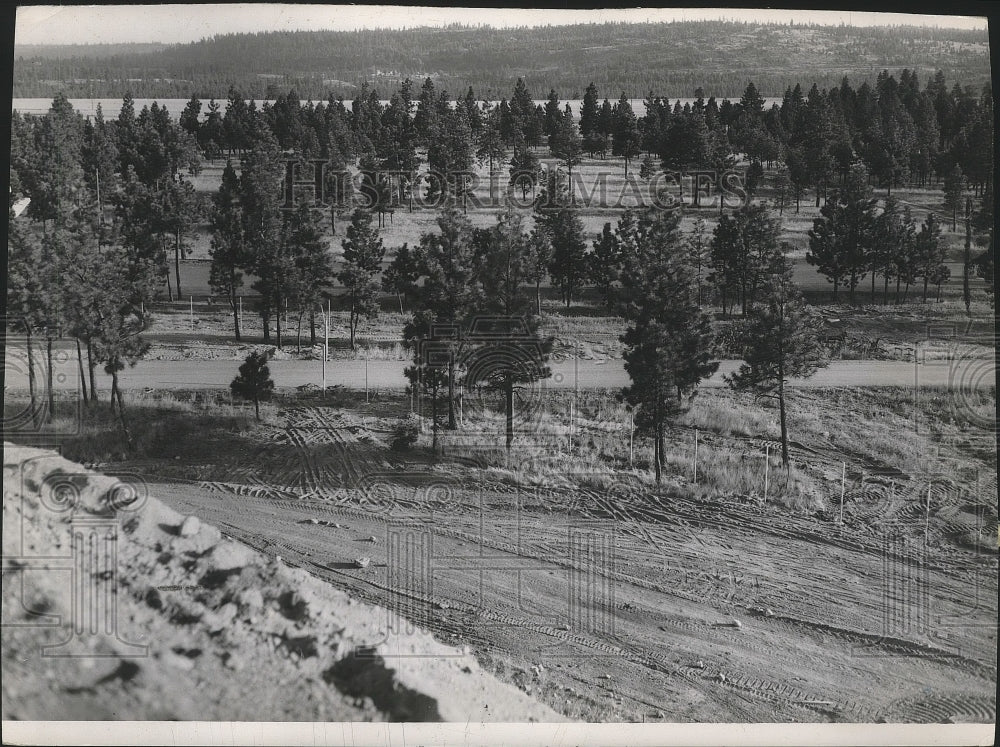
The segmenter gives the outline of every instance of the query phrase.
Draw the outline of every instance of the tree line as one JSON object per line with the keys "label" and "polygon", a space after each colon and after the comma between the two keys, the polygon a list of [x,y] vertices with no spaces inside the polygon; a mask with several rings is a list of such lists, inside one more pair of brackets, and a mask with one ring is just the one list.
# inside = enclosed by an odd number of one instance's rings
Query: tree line
{"label": "tree line", "polygon": [[[392,292],[415,308],[407,336],[416,350],[428,336],[445,350],[445,369],[415,365],[416,385],[435,404],[444,391],[452,424],[457,369],[466,351],[513,344],[510,331],[461,332],[462,323],[501,312],[530,320],[540,316],[540,285],[548,276],[568,306],[588,284],[599,289],[609,306],[642,327],[637,340],[658,338],[663,320],[618,307],[621,286],[642,298],[644,269],[668,260],[640,249],[638,236],[677,234],[658,219],[627,211],[589,246],[570,187],[584,151],[621,157],[627,174],[629,162],[646,152],[639,174],[747,162],[747,191],[751,197],[766,165],[778,169],[775,191],[780,197],[783,171],[793,193],[810,188],[827,200],[810,233],[809,261],[852,296],[866,273],[883,276],[883,302],[894,279],[897,301],[920,279],[925,293],[945,278],[938,219],[931,215],[919,230],[889,194],[880,211],[871,195],[871,174],[889,190],[910,172],[941,177],[954,226],[966,196],[966,304],[973,228],[989,242],[974,263],[992,291],[992,152],[992,98],[933,78],[923,90],[909,73],[898,82],[886,73],[875,88],[852,89],[846,81],[832,91],[789,89],[782,104],[767,110],[752,83],[738,103],[702,99],[683,107],[650,94],[645,115],[637,119],[625,95],[613,104],[588,85],[579,119],[551,91],[545,105],[536,105],[523,78],[495,105],[479,101],[471,89],[455,102],[428,77],[417,93],[407,80],[385,105],[373,88],[346,106],[342,99],[303,105],[294,91],[259,108],[233,87],[225,109],[210,100],[206,117],[194,97],[177,122],[155,103],[137,113],[128,95],[116,119],[84,120],[60,94],[44,117],[13,114],[10,206],[28,196],[27,222],[15,221],[9,238],[11,308],[25,332],[30,357],[36,341],[72,334],[90,370],[89,397],[96,398],[93,371],[101,363],[112,377],[112,399],[128,432],[116,374],[142,356],[153,303],[166,288],[168,299],[182,296],[179,264],[194,224],[207,217],[212,231],[211,287],[230,301],[236,339],[241,335],[237,300],[246,275],[251,275],[266,341],[283,345],[282,313],[295,310],[299,343],[305,319],[315,343],[315,316],[337,280],[353,346],[359,323],[377,313],[379,292]],[[772,308],[775,292],[794,300],[774,248],[779,224],[767,208],[751,203],[721,218],[710,239],[702,222],[685,240],[663,239],[683,257],[684,272],[664,265],[663,276],[693,287],[698,307],[717,297],[725,312],[737,309],[747,318],[767,307],[782,320],[786,306]],[[365,200],[349,213],[340,268],[332,266],[320,211],[301,198],[293,210],[281,202],[284,154],[325,161],[333,233],[340,207],[352,209],[351,182],[337,177],[357,167]],[[464,174],[476,160],[494,169],[508,164],[507,190],[536,191],[531,231],[515,211],[508,211],[487,231],[472,229],[461,213],[469,186]],[[380,270],[387,252],[372,221],[422,188],[446,205],[437,233],[426,234],[416,247],[399,247],[384,275]],[[203,161],[225,155],[230,158],[211,206],[200,205],[189,179]],[[499,370],[483,377],[505,393],[510,422],[514,392],[537,374]],[[525,322],[516,344],[544,350],[535,322]],[[541,172],[537,152],[544,144],[565,169]],[[459,300],[498,296],[502,307],[461,306]],[[421,158],[439,179],[420,181]],[[972,210],[966,188],[970,180],[980,209]],[[664,400],[646,410],[674,412]],[[448,324],[458,337],[437,339]]]}
{"label": "tree line", "polygon": [[330,91],[351,97],[364,82],[393,87],[408,76],[418,79],[432,74],[439,85],[460,92],[471,86],[497,99],[515,77],[522,77],[536,90],[562,89],[570,99],[582,98],[582,81],[593,81],[603,89],[638,97],[650,89],[687,94],[699,85],[719,97],[737,97],[750,77],[768,95],[778,95],[801,78],[801,70],[815,68],[815,48],[824,49],[824,70],[814,73],[820,88],[835,86],[844,73],[872,82],[879,69],[919,65],[922,71],[943,70],[949,78],[960,78],[978,86],[990,79],[988,37],[985,30],[831,26],[702,21],[640,24],[608,23],[536,28],[449,27],[399,30],[265,32],[226,34],[158,50],[118,48],[96,56],[89,49],[67,57],[42,50],[15,49],[14,96],[50,96],[53,84],[74,97],[118,97],[127,89],[138,97],[222,97],[231,83],[260,99],[272,99],[292,86],[308,98],[325,99]]}

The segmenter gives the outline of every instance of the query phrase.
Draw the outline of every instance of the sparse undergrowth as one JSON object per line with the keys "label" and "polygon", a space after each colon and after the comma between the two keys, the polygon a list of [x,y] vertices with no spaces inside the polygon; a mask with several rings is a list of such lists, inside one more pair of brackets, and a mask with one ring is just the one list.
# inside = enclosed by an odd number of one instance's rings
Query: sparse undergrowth
{"label": "sparse undergrowth", "polygon": [[[467,479],[525,487],[588,491],[610,495],[653,491],[717,500],[777,503],[799,513],[826,509],[839,490],[839,460],[849,469],[917,476],[931,471],[942,445],[958,444],[990,470],[997,454],[988,429],[995,418],[995,391],[990,389],[961,392],[902,388],[795,390],[789,395],[789,430],[793,451],[789,471],[781,466],[776,407],[728,389],[705,389],[695,397],[688,412],[668,431],[663,483],[658,488],[653,480],[651,442],[636,432],[630,445],[628,412],[611,391],[562,392],[552,389],[516,423],[514,445],[509,454],[503,446],[504,419],[497,400],[469,398],[462,410],[462,428],[456,431],[439,429],[439,455],[432,455],[430,420],[410,414],[407,395],[388,393],[376,403],[366,405],[362,394],[337,390],[286,394],[262,407],[262,423],[255,422],[250,407],[232,403],[225,392],[127,393],[124,401],[135,443],[127,450],[107,401],[81,409],[82,419],[76,422],[72,402],[57,401],[57,418],[40,429],[61,441],[65,456],[90,464],[146,459],[182,459],[211,449],[222,454],[264,442],[263,430],[279,424],[286,408],[307,405],[333,407],[390,436],[371,440],[387,449],[387,459],[427,458]],[[25,408],[26,399],[9,395],[5,402],[5,418]],[[810,451],[823,455],[825,466],[808,458]],[[696,473],[695,434],[698,438]]]}

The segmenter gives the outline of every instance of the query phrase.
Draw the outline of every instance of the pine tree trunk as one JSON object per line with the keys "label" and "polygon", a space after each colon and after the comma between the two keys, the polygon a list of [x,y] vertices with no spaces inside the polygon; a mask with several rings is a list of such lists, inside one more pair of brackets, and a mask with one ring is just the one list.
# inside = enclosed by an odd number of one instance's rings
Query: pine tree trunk
{"label": "pine tree trunk", "polygon": [[52,423],[54,415],[54,400],[53,377],[52,354],[52,337],[47,335],[46,342],[47,374],[46,379],[48,410],[45,422]]}
{"label": "pine tree trunk", "polygon": [[88,338],[87,343],[87,354],[89,374],[91,401],[97,403],[98,399],[95,378],[96,363],[94,359],[91,341]]}
{"label": "pine tree trunk", "polygon": [[536,282],[536,314],[541,315],[541,304],[540,287],[541,281],[539,278]]}
{"label": "pine tree trunk", "polygon": [[82,348],[79,338],[76,338],[76,343],[78,358],[78,369],[83,400],[86,405],[89,402],[86,377],[84,368]]}
{"label": "pine tree trunk", "polygon": [[118,362],[114,360],[111,367],[112,383],[112,393],[113,401],[117,403],[117,413],[119,424],[126,441],[128,448],[131,449],[133,443],[131,434],[129,430],[124,407],[123,399],[118,380]]}
{"label": "pine tree trunk", "polygon": [[438,425],[437,390],[435,387],[432,391],[432,453],[437,454],[438,444]]}
{"label": "pine tree trunk", "polygon": [[255,417],[258,422],[260,420],[259,401],[259,395],[257,390],[255,386],[254,390],[253,395],[255,410]]}
{"label": "pine tree trunk", "polygon": [[310,345],[314,347],[317,343],[316,336],[315,311],[314,309],[310,311]]}
{"label": "pine tree trunk", "polygon": [[789,458],[785,400],[784,389],[783,366],[779,364],[779,375],[778,390],[782,455],[783,466],[788,470],[790,462]]}
{"label": "pine tree trunk", "polygon": [[448,400],[448,430],[457,430],[457,425],[455,411],[455,360],[454,351],[452,348],[449,353]]}
{"label": "pine tree trunk", "polygon": [[28,368],[29,394],[31,413],[32,426],[37,428],[38,424],[37,419],[37,404],[34,359],[30,324],[25,323],[26,331],[26,348]]}
{"label": "pine tree trunk", "polygon": [[231,308],[233,313],[235,340],[241,342],[241,333],[239,313],[239,301],[235,291],[235,268],[230,268],[230,292],[229,297]]}
{"label": "pine tree trunk", "polygon": [[509,376],[505,384],[505,405],[506,427],[506,447],[508,454],[512,448],[513,435],[513,381]]}
{"label": "pine tree trunk", "polygon": [[970,282],[971,266],[972,262],[971,257],[971,244],[972,240],[971,225],[969,217],[971,210],[971,200],[968,200],[966,206],[966,225],[964,249],[963,274],[963,299],[966,311],[966,315],[971,318],[971,293]]}
{"label": "pine tree trunk", "polygon": [[280,299],[278,300],[275,321],[276,345],[278,349],[282,349],[282,303]]}
{"label": "pine tree trunk", "polygon": [[180,267],[181,243],[181,235],[179,230],[175,232],[175,275],[178,300],[182,298],[181,282],[180,277]]}

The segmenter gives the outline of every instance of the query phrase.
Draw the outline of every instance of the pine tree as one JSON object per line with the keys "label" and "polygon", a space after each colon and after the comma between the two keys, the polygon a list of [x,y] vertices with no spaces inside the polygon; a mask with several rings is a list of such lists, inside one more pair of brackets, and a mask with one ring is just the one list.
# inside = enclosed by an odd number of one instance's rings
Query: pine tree
{"label": "pine tree", "polygon": [[395,253],[392,261],[382,274],[382,287],[384,291],[396,294],[399,303],[400,313],[404,313],[403,306],[404,297],[409,297],[417,291],[417,281],[423,273],[422,260],[416,247],[412,251],[405,242]]}
{"label": "pine tree", "polygon": [[589,268],[588,281],[597,288],[608,308],[613,310],[616,302],[615,293],[615,284],[619,278],[621,259],[618,242],[610,222],[606,222],[599,238],[593,242],[593,251],[589,256],[588,270]]}
{"label": "pine tree", "polygon": [[251,285],[259,294],[259,311],[262,321],[264,342],[270,342],[270,319],[274,316],[276,323],[277,345],[281,346],[281,315],[284,292],[283,284],[287,278],[289,269],[286,259],[281,253],[279,191],[282,173],[278,159],[277,144],[266,127],[241,160],[240,199],[243,223],[243,245],[248,257],[247,269],[256,274],[257,280]]}
{"label": "pine tree", "polygon": [[551,144],[553,138],[558,131],[562,122],[563,115],[558,94],[554,89],[551,89],[544,107],[544,134],[548,137]]}
{"label": "pine tree", "polygon": [[752,309],[749,323],[744,332],[744,361],[737,372],[726,378],[731,387],[737,390],[750,390],[761,396],[775,397],[778,402],[782,452],[782,461],[787,471],[790,467],[785,391],[787,380],[792,377],[806,378],[828,363],[827,352],[821,342],[822,320],[802,299],[791,279],[791,266],[784,260],[783,267],[765,281],[763,302]]}
{"label": "pine tree", "polygon": [[710,242],[706,235],[706,225],[703,218],[698,217],[685,241],[684,248],[684,254],[687,262],[692,271],[697,293],[697,302],[699,306],[703,305],[703,278],[710,261]]}
{"label": "pine tree", "polygon": [[254,401],[255,415],[256,419],[260,421],[260,410],[259,406],[261,401],[269,401],[273,395],[274,383],[270,376],[269,368],[267,364],[268,357],[266,353],[251,352],[239,368],[239,372],[230,385],[231,392],[235,396]]}
{"label": "pine tree", "polygon": [[[321,308],[324,295],[333,283],[334,271],[328,245],[323,236],[318,212],[303,202],[293,211],[286,214],[282,232],[283,251],[291,260],[292,277],[290,299],[297,305],[297,349],[301,349],[301,328],[304,315],[308,312],[313,320],[316,310]],[[315,325],[310,323],[310,343],[315,345]]]}
{"label": "pine tree", "polygon": [[[557,205],[546,209],[538,215],[537,220],[543,223],[552,247],[552,255],[548,270],[553,283],[559,288],[564,302],[568,309],[576,294],[587,280],[587,244],[582,221],[577,210],[566,204]],[[548,202],[547,194],[540,197],[540,202]]]}
{"label": "pine tree", "polygon": [[551,373],[545,364],[553,342],[539,333],[539,320],[532,310],[526,287],[532,276],[534,260],[529,238],[524,232],[521,215],[509,207],[499,213],[495,225],[475,232],[475,274],[481,290],[475,327],[469,330],[469,340],[473,347],[465,358],[467,386],[482,386],[502,393],[504,401],[506,449],[510,452],[514,435],[514,395],[516,390],[548,377]]}
{"label": "pine tree", "polygon": [[944,196],[944,206],[951,213],[952,219],[952,231],[957,230],[957,218],[958,212],[964,205],[964,193],[966,185],[966,181],[961,168],[957,163],[945,178],[943,186]]}
{"label": "pine tree", "polygon": [[625,367],[633,383],[622,392],[627,403],[637,408],[636,426],[653,437],[655,477],[659,484],[665,459],[664,427],[687,408],[699,382],[717,371],[718,362],[713,360],[715,344],[709,317],[698,303],[696,286],[690,268],[684,258],[679,231],[679,215],[672,211],[644,215],[640,222],[635,261],[627,263],[628,270],[622,276],[622,297],[628,301],[622,307],[629,325],[623,335]]}
{"label": "pine tree", "polygon": [[244,243],[243,232],[244,227],[240,197],[239,179],[231,161],[227,161],[219,190],[213,199],[214,205],[211,220],[212,235],[211,246],[211,262],[209,282],[212,292],[225,295],[233,317],[235,340],[241,341],[241,321],[239,313],[239,291],[243,284],[243,269],[249,262]]}
{"label": "pine tree", "polygon": [[491,200],[495,198],[495,165],[503,160],[505,149],[500,126],[500,115],[497,107],[486,112],[478,137],[478,144],[476,156],[480,164],[489,163],[490,195]]}
{"label": "pine tree", "polygon": [[872,249],[876,202],[873,198],[868,182],[867,169],[861,164],[856,164],[852,168],[844,187],[836,190],[821,209],[821,215],[814,220],[813,228],[809,232],[810,249],[806,256],[807,262],[816,266],[821,274],[825,275],[834,286],[834,300],[842,282],[847,283],[850,291],[850,303],[854,304],[854,291],[870,266]]}
{"label": "pine tree", "polygon": [[552,153],[567,169],[570,198],[571,204],[575,202],[573,175],[573,168],[580,163],[582,154],[582,142],[576,126],[570,113],[560,116],[550,140]]}
{"label": "pine tree", "polygon": [[627,96],[624,92],[615,108],[613,130],[613,155],[622,157],[624,161],[624,177],[628,179],[628,167],[630,160],[641,152],[642,139],[640,134],[637,120]]}
{"label": "pine tree", "polygon": [[356,333],[361,318],[369,319],[377,316],[379,284],[375,280],[381,270],[381,262],[386,252],[377,229],[372,226],[371,213],[358,207],[352,215],[351,224],[347,229],[347,234],[342,243],[344,264],[337,277],[346,290],[346,300],[349,310],[350,341],[351,349],[354,350]]}
{"label": "pine tree", "polygon": [[947,269],[945,264],[946,248],[941,239],[941,230],[940,223],[933,213],[928,213],[915,238],[915,252],[918,263],[918,276],[923,279],[923,292],[922,301],[926,302],[929,284],[933,283],[938,284],[945,279],[942,268]]}
{"label": "pine tree", "polygon": [[[448,428],[454,430],[457,426],[455,406],[456,364],[464,343],[462,335],[467,319],[477,303],[477,290],[475,285],[473,231],[471,223],[450,204],[442,211],[437,220],[438,231],[421,234],[419,249],[425,275],[417,301],[418,309],[415,313],[411,329],[428,336],[428,345],[438,345],[447,359],[446,367],[448,396]],[[454,333],[451,337],[437,338],[428,325],[444,325]],[[406,339],[419,348],[419,340],[408,333]]]}

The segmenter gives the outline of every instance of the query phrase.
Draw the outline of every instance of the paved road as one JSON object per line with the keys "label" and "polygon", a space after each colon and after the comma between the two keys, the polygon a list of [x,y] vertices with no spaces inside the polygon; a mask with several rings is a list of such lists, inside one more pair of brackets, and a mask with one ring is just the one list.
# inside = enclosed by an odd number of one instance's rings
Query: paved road
{"label": "paved road", "polygon": [[[996,381],[994,359],[963,359],[958,361],[931,360],[921,363],[890,361],[835,361],[808,379],[790,381],[790,385],[802,387],[831,387],[920,386],[970,389],[994,386]],[[120,375],[124,389],[226,389],[238,370],[239,362],[231,360],[143,361]],[[362,390],[368,381],[370,389],[400,389],[406,386],[403,362],[350,360],[334,360],[327,364],[327,384]],[[547,388],[570,389],[577,385],[581,389],[618,388],[629,382],[621,360],[580,360],[578,365],[569,360],[550,363],[553,376],[544,383]],[[311,383],[319,386],[323,368],[320,361],[272,360],[269,365],[276,387],[292,388]],[[74,350],[70,350],[54,367],[54,382],[57,389],[72,389],[78,386],[80,376]],[[5,366],[5,389],[26,389],[28,384],[24,358],[19,350],[8,350]],[[739,361],[722,361],[718,373],[702,385],[710,387],[724,386],[723,376],[738,369]],[[99,370],[99,386],[110,386],[110,377]],[[40,383],[44,374],[38,373]]]}

